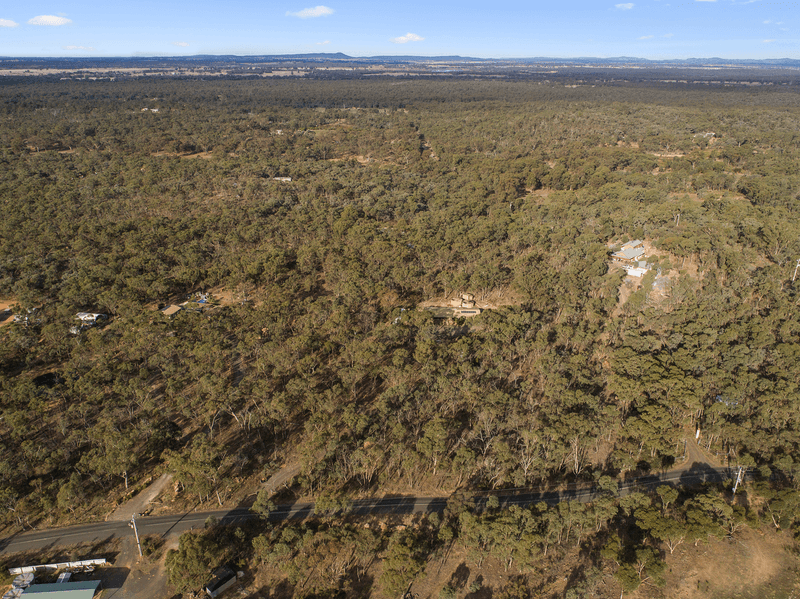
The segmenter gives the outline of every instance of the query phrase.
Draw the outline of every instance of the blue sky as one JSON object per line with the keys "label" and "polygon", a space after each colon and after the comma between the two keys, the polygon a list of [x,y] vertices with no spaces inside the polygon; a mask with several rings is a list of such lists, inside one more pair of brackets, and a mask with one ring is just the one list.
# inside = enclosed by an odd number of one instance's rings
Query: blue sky
{"label": "blue sky", "polygon": [[352,56],[395,55],[458,55],[490,58],[612,56],[632,56],[657,59],[699,57],[800,59],[800,1],[738,0],[641,0],[630,2],[594,0],[558,0],[525,2],[518,0],[405,0],[397,2],[368,2],[361,0],[322,0],[325,4],[295,0],[264,1],[242,0],[174,0],[123,2],[88,0],[32,0],[0,3],[0,56],[116,56],[218,54],[277,54],[339,51]]}

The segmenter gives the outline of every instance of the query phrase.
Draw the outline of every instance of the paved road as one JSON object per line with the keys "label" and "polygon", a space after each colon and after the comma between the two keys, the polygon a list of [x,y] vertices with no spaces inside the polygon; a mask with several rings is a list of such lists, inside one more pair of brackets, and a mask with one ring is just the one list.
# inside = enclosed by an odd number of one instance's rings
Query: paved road
{"label": "paved road", "polygon": [[[101,540],[132,535],[128,522],[108,521],[50,530],[25,532],[0,541],[0,552],[8,553]],[[137,523],[140,535],[157,534],[164,536],[171,535],[195,528],[202,528],[209,516],[226,525],[258,517],[245,508],[138,518]],[[617,484],[621,497],[639,490],[648,490],[662,484],[677,486],[690,486],[708,482],[718,482],[732,477],[729,469],[713,468],[703,463],[694,463],[690,467],[657,475],[644,476]],[[477,506],[482,507],[489,496],[497,496],[501,506],[528,505],[540,502],[551,504],[573,500],[589,502],[599,494],[595,487],[575,486],[561,491],[538,492],[527,489],[516,489],[475,494],[474,498]],[[394,497],[387,498],[356,500],[351,503],[349,511],[357,515],[380,514],[405,514],[441,511],[446,507],[447,497]],[[271,520],[301,519],[314,514],[314,503],[297,503],[290,505],[279,505],[270,515]]]}

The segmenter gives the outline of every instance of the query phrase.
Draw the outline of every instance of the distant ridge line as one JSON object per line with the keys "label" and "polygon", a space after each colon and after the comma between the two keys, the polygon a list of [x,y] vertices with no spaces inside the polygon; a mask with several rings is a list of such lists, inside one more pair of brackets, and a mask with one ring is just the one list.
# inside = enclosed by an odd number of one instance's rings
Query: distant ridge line
{"label": "distant ridge line", "polygon": [[471,62],[507,64],[525,64],[604,65],[681,66],[697,67],[724,66],[782,67],[800,68],[800,59],[783,58],[765,59],[729,59],[717,57],[676,59],[650,59],[624,56],[603,58],[595,57],[576,57],[568,58],[546,57],[498,58],[467,57],[456,55],[434,56],[420,56],[410,55],[353,57],[340,52],[334,53],[231,55],[213,55],[209,54],[178,56],[80,57],[0,57],[0,64],[35,62],[40,63],[76,63],[89,64],[101,62],[122,64],[127,63],[227,62],[236,63],[297,61],[321,62],[334,61],[396,63],[411,62],[421,63],[442,61],[453,62]]}

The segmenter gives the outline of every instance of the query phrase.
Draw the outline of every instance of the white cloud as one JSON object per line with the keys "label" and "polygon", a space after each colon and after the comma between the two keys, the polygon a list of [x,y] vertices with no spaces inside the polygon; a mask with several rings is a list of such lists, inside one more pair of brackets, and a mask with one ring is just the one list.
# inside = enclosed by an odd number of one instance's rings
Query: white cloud
{"label": "white cloud", "polygon": [[331,41],[327,40],[322,42],[317,42],[316,45],[326,45],[331,43],[329,42]]}
{"label": "white cloud", "polygon": [[94,51],[95,49],[94,47],[90,47],[74,45],[70,45],[63,48],[66,50],[77,50],[90,51]]}
{"label": "white cloud", "polygon": [[4,19],[0,19],[0,27],[17,27],[19,24],[11,20]]}
{"label": "white cloud", "polygon": [[42,15],[31,18],[27,24],[45,26],[57,26],[66,25],[73,22],[69,19],[61,16],[45,15]]}
{"label": "white cloud", "polygon": [[623,3],[619,4],[616,4],[615,7],[620,10],[629,10],[633,8],[634,8],[634,3]]}
{"label": "white cloud", "polygon": [[698,2],[716,2],[716,0],[695,0]]}
{"label": "white cloud", "polygon": [[423,41],[425,38],[413,33],[407,33],[406,35],[394,38],[390,40],[395,43],[402,44],[414,41]]}
{"label": "white cloud", "polygon": [[652,35],[648,35],[646,36],[642,36],[637,39],[641,40],[653,39],[655,37]]}
{"label": "white cloud", "polygon": [[777,40],[773,39],[765,39],[761,42],[766,43],[771,43]]}
{"label": "white cloud", "polygon": [[321,5],[311,8],[306,8],[296,12],[287,11],[286,16],[292,16],[304,19],[307,18],[313,18],[327,16],[333,14],[334,10],[326,6]]}
{"label": "white cloud", "polygon": [[173,42],[172,44],[176,46],[183,47],[188,47],[190,43],[186,42]]}
{"label": "white cloud", "polygon": [[661,37],[667,38],[671,38],[675,35],[672,33],[668,33],[666,34],[665,34]]}

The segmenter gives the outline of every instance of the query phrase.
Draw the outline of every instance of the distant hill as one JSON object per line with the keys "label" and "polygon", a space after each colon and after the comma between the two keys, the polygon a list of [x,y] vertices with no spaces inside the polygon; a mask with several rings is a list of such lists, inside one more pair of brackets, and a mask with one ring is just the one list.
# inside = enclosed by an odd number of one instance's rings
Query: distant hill
{"label": "distant hill", "polygon": [[509,58],[496,59],[453,55],[441,56],[419,56],[411,55],[355,57],[340,52],[275,55],[218,55],[107,57],[0,57],[0,64],[9,67],[19,67],[29,64],[58,66],[67,64],[85,66],[147,64],[172,64],[206,62],[240,63],[298,61],[320,62],[337,61],[384,63],[475,62],[505,64],[511,63],[520,64],[606,65],[670,66],[699,67],[727,66],[773,68],[800,68],[800,60],[787,58],[761,59],[728,59],[720,57],[654,60],[636,57],[577,57],[569,58],[547,57]]}

